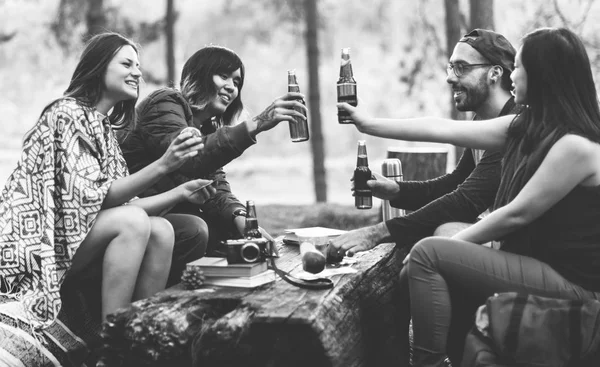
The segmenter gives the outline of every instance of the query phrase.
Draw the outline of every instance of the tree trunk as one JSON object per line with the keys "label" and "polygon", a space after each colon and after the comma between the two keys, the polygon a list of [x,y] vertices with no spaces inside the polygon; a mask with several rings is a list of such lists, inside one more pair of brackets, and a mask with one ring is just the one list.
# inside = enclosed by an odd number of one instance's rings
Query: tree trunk
{"label": "tree trunk", "polygon": [[[460,25],[460,17],[459,0],[444,0],[446,16],[446,33],[447,37],[446,42],[447,57],[450,58],[453,52],[454,47],[461,37],[463,32]],[[452,91],[450,91],[450,115],[452,119],[458,120],[462,120],[466,117],[465,113],[461,112],[456,109]],[[454,165],[457,163],[459,158],[463,151],[463,147],[455,147]]]}
{"label": "tree trunk", "polygon": [[167,82],[168,86],[173,86],[175,82],[175,64],[174,41],[174,27],[175,19],[174,0],[167,0],[166,17],[165,27],[166,39],[166,48]]}
{"label": "tree trunk", "polygon": [[104,13],[103,0],[88,0],[88,8],[86,16],[87,28],[87,34],[86,41],[93,36],[100,33],[107,31],[106,26],[106,18]]}
{"label": "tree trunk", "polygon": [[494,0],[470,0],[470,23],[471,29],[480,28],[494,30],[494,14],[493,10]]}
{"label": "tree trunk", "polygon": [[326,171],[324,163],[325,159],[324,140],[323,136],[320,109],[319,74],[318,22],[317,0],[305,0],[306,34],[306,46],[308,63],[309,79],[309,91],[310,123],[311,145],[313,161],[313,170],[315,194],[317,202],[327,202],[327,197]]}

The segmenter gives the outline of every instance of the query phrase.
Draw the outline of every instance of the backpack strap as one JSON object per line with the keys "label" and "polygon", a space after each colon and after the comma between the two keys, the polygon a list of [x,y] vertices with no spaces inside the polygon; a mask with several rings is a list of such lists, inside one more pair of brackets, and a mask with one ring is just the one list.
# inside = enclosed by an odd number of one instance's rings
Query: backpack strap
{"label": "backpack strap", "polygon": [[581,331],[581,314],[583,306],[583,300],[573,300],[570,302],[569,313],[569,333],[571,353],[571,359],[569,363],[570,366],[579,366],[581,355],[582,342]]}
{"label": "backpack strap", "polygon": [[512,356],[516,355],[517,350],[519,343],[519,330],[523,316],[528,297],[528,295],[519,293],[515,298],[513,302],[513,307],[511,311],[510,320],[507,329],[504,342],[505,347],[505,351],[508,356]]}

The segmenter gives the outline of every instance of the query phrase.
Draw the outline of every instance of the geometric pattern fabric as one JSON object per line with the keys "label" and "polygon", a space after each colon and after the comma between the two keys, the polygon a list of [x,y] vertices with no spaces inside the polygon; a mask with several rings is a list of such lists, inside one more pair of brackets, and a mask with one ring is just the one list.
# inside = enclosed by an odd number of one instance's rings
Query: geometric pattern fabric
{"label": "geometric pattern fabric", "polygon": [[56,318],[60,309],[60,287],[77,249],[91,228],[112,182],[128,174],[127,167],[108,119],[92,108],[84,106],[72,98],[62,98],[50,105],[43,113],[33,128],[25,135],[22,152],[16,168],[9,177],[0,197],[0,285],[22,302],[33,327],[44,328],[50,325]]}

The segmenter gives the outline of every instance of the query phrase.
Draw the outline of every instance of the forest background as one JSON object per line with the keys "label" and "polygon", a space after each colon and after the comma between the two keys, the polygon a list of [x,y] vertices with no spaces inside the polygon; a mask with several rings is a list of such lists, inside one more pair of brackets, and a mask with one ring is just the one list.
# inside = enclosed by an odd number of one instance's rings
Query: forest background
{"label": "forest background", "polygon": [[[371,169],[378,172],[389,146],[424,145],[363,136],[352,126],[338,125],[335,106],[341,47],[349,47],[361,106],[370,113],[379,117],[403,117],[429,115],[470,118],[454,114],[444,68],[457,38],[471,29],[473,24],[488,24],[518,47],[522,36],[533,29],[544,26],[566,26],[579,34],[585,41],[597,81],[600,71],[600,6],[593,0],[369,0],[0,0],[0,182],[4,183],[18,161],[23,134],[34,125],[44,105],[62,95],[70,79],[86,37],[99,19],[102,28],[121,32],[141,44],[141,61],[144,77],[140,99],[156,89],[173,82],[178,86],[181,67],[187,58],[204,45],[217,44],[231,48],[239,54],[246,66],[246,79],[242,95],[246,107],[245,116],[254,116],[287,90],[287,70],[296,69],[300,86],[308,98],[309,118],[319,120],[310,142],[291,143],[286,122],[258,136],[258,143],[225,168],[234,191],[241,201],[251,199],[260,204],[310,205],[318,201],[352,207],[350,180],[356,161],[357,140],[366,139]],[[451,149],[448,170],[453,168],[455,149]],[[307,54],[319,66],[310,68]]]}

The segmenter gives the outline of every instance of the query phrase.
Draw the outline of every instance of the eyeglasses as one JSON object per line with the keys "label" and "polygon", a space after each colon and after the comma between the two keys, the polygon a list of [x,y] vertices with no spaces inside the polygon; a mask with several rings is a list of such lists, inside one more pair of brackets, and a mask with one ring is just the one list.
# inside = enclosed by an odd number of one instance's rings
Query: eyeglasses
{"label": "eyeglasses", "polygon": [[469,68],[485,66],[493,66],[493,64],[485,63],[477,64],[455,63],[457,64],[452,63],[448,63],[446,69],[447,71],[448,76],[452,70],[457,77],[461,77],[465,73],[465,69]]}

